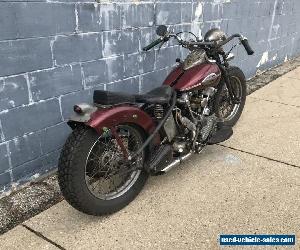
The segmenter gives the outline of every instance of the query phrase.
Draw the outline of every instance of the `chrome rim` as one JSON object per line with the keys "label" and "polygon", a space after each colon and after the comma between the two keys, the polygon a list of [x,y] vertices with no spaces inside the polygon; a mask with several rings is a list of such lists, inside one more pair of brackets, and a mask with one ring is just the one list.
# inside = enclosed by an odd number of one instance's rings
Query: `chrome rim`
{"label": "chrome rim", "polygon": [[[108,130],[101,135],[94,143],[90,150],[86,160],[85,173],[85,178],[86,184],[90,192],[97,198],[105,200],[112,200],[124,194],[134,185],[141,173],[141,170],[129,171],[129,168],[134,167],[138,168],[142,167],[144,156],[143,154],[129,166],[124,165],[124,157],[120,147],[110,131]],[[121,125],[116,128],[116,132],[121,139],[130,157],[142,144],[142,139],[138,132],[132,127],[125,125]]]}
{"label": "chrome rim", "polygon": [[[240,104],[233,104],[231,99],[227,88],[226,85],[225,85],[221,95],[221,99],[219,107],[219,117],[223,119],[224,121],[228,121],[234,118],[238,111],[240,106]],[[242,84],[238,77],[232,76],[231,77],[231,85],[232,83],[234,93],[237,98],[241,98],[242,96]]]}

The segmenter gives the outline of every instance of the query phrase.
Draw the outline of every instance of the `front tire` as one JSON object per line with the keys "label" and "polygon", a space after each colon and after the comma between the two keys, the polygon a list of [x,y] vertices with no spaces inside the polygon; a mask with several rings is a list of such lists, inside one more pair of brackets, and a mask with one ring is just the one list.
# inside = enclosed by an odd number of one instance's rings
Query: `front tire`
{"label": "front tire", "polygon": [[[63,148],[59,161],[58,170],[58,180],[63,195],[68,203],[76,209],[87,214],[98,216],[113,213],[121,209],[131,202],[139,193],[142,189],[149,175],[143,170],[136,170],[132,173],[127,173],[130,178],[126,174],[126,179],[120,175],[119,180],[121,184],[110,191],[111,183],[107,183],[109,179],[117,175],[122,165],[122,154],[118,145],[112,135],[108,133],[99,135],[94,129],[82,126],[75,129],[69,137]],[[122,125],[118,126],[118,133],[122,138],[123,144],[126,144],[128,152],[133,153],[143,142],[143,137],[141,132],[138,128],[128,125]],[[139,166],[143,166],[145,157],[143,152],[136,162]],[[104,134],[107,138],[107,145],[103,145]],[[129,141],[134,137],[136,141],[129,145]],[[128,140],[124,139],[128,133]],[[121,183],[124,178],[124,184]],[[115,179],[112,184],[115,185]]]}
{"label": "front tire", "polygon": [[231,86],[232,86],[235,93],[236,97],[240,98],[240,104],[233,104],[230,97],[225,83],[222,83],[222,86],[218,90],[216,94],[215,99],[214,109],[217,117],[223,120],[225,126],[234,126],[238,121],[243,111],[245,105],[247,92],[246,81],[244,74],[240,68],[236,67],[230,67],[226,70],[229,76]]}

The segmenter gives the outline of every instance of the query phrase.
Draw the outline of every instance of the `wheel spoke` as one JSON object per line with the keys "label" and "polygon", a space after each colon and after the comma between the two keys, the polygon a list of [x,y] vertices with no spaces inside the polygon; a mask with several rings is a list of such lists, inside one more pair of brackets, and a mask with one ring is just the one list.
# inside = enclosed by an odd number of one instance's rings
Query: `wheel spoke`
{"label": "wheel spoke", "polygon": [[[110,199],[117,196],[132,185],[133,185],[133,181],[140,172],[140,170],[131,169],[141,164],[144,156],[142,155],[129,165],[131,166],[124,165],[124,160],[122,150],[116,140],[116,139],[110,136],[101,136],[96,142],[91,151],[88,157],[86,165],[86,182],[92,194],[103,199]],[[141,137],[135,129],[126,125],[122,125],[116,128],[116,132],[129,155],[132,154],[140,147],[142,142]]]}
{"label": "wheel spoke", "polygon": [[[225,120],[230,120],[234,116],[238,109],[239,105],[232,102],[229,92],[226,86],[225,86],[223,90],[221,95],[221,99],[219,105],[219,116]],[[241,98],[241,84],[238,79],[232,78],[231,80],[232,88],[233,86],[233,91],[235,95],[237,98]]]}
{"label": "wheel spoke", "polygon": [[[95,177],[99,172],[99,168],[95,173],[92,174],[92,176],[90,176],[91,179]],[[108,166],[108,162],[103,166],[104,168],[107,164]],[[106,173],[109,171],[104,171],[102,172]]]}

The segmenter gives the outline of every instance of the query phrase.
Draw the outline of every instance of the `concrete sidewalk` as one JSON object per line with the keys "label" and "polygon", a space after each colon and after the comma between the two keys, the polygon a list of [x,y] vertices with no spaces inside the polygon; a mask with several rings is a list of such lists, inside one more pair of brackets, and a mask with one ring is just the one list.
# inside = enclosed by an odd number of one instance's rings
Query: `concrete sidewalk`
{"label": "concrete sidewalk", "polygon": [[[0,237],[0,249],[169,249],[219,249],[219,234],[296,234],[297,239],[300,240],[300,72],[299,68],[285,75],[249,96],[242,118],[236,127],[234,136],[224,144],[207,147],[201,155],[196,155],[189,161],[164,176],[151,177],[141,194],[127,207],[118,213],[105,217],[93,217],[82,214],[73,209],[64,201],[39,214]],[[243,249],[282,249],[279,247],[246,247]],[[298,245],[287,249],[300,249],[299,242]]]}

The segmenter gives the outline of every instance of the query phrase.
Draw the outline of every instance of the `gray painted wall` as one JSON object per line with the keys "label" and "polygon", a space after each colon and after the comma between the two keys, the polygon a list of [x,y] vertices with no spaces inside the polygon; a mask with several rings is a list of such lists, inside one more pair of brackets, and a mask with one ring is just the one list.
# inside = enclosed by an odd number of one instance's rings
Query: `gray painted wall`
{"label": "gray painted wall", "polygon": [[300,21],[300,0],[247,0],[163,1],[104,1],[100,4],[87,0],[74,1],[70,0],[0,0],[0,193],[14,188],[20,184],[37,177],[56,167],[59,152],[70,130],[65,124],[76,102],[91,102],[91,95],[94,89],[101,89],[131,92],[145,92],[160,84],[174,64],[177,57],[183,57],[187,52],[172,42],[158,54],[156,50],[141,54],[141,48],[149,43],[155,38],[154,32],[156,24],[165,24],[177,31],[190,30],[200,35],[212,27],[220,27],[228,33],[241,32],[248,37],[256,52],[255,56],[248,57],[242,48],[234,50],[237,56],[234,63],[242,68],[248,78],[256,74],[258,70],[263,70],[296,56],[300,51],[300,28],[296,26]]}

